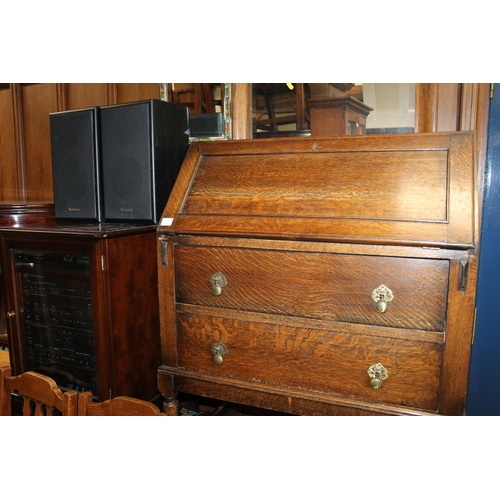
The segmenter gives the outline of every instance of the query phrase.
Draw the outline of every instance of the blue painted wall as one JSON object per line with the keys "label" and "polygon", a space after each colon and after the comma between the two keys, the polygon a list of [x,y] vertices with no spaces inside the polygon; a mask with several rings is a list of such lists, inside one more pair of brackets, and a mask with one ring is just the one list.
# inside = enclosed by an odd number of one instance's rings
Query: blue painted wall
{"label": "blue painted wall", "polygon": [[472,352],[468,394],[466,409],[467,415],[476,416],[485,416],[500,415],[500,84],[495,84],[494,96],[490,103],[490,111],[483,210],[477,297],[476,302],[477,311],[476,334]]}

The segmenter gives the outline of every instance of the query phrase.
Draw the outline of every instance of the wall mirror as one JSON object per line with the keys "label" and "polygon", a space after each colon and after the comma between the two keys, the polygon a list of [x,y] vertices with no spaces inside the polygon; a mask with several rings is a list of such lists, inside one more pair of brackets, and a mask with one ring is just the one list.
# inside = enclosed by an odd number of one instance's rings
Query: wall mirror
{"label": "wall mirror", "polygon": [[252,129],[253,137],[262,137],[324,135],[353,135],[399,133],[410,133],[415,131],[415,84],[409,83],[294,83],[253,83],[252,88]]}
{"label": "wall mirror", "polygon": [[190,142],[202,141],[225,140],[232,139],[232,88],[230,83],[166,83],[160,85],[160,99],[187,106],[190,114]]}

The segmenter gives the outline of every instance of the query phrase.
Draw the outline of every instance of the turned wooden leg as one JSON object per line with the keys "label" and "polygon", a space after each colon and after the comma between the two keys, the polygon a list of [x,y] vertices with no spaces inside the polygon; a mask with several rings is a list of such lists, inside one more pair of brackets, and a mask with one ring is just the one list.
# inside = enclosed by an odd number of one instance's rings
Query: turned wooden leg
{"label": "turned wooden leg", "polygon": [[163,400],[163,411],[166,415],[171,416],[177,416],[179,412],[179,403],[177,397],[177,392],[174,388],[174,379],[172,375],[169,375],[158,373],[157,379],[158,381],[158,389],[162,396]]}

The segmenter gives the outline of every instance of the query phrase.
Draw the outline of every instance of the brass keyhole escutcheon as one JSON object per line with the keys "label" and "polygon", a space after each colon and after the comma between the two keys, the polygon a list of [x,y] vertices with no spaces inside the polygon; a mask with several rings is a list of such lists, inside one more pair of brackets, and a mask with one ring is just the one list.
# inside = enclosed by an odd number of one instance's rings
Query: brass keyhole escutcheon
{"label": "brass keyhole escutcheon", "polygon": [[211,351],[213,355],[213,360],[216,365],[220,365],[222,364],[224,359],[223,359],[228,353],[227,347],[221,342],[219,341],[213,344],[211,348]]}
{"label": "brass keyhole escutcheon", "polygon": [[392,291],[384,285],[381,285],[373,291],[371,297],[376,303],[375,307],[377,311],[382,314],[386,312],[388,307],[388,303],[392,301],[394,297]]}
{"label": "brass keyhole escutcheon", "polygon": [[388,379],[388,374],[386,368],[382,364],[378,363],[374,365],[372,365],[368,368],[367,373],[370,378],[370,384],[373,389],[380,389],[384,380]]}
{"label": "brass keyhole escutcheon", "polygon": [[222,294],[222,290],[227,284],[227,280],[223,274],[219,272],[215,272],[212,276],[211,275],[210,282],[212,285],[211,293],[215,296],[218,296]]}

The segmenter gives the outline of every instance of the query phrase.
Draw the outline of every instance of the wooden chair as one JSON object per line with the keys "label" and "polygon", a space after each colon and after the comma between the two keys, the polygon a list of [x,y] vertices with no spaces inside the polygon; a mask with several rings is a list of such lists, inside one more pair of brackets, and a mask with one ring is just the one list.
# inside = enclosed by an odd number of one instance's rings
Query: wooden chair
{"label": "wooden chair", "polygon": [[92,392],[85,392],[78,395],[78,416],[166,416],[156,405],[151,402],[126,396],[118,396],[114,398],[100,402],[92,402]]}
{"label": "wooden chair", "polygon": [[203,83],[193,83],[195,84],[172,84],[171,97],[173,103],[180,104],[187,106],[189,109],[190,114],[198,115],[216,112],[216,106],[218,105],[222,108],[222,99],[215,99],[214,94],[215,87],[221,87],[221,96],[223,92],[223,84]]}
{"label": "wooden chair", "polygon": [[12,394],[16,393],[23,399],[23,406],[22,410],[23,416],[50,416],[54,415],[71,416],[77,416],[77,393],[74,391],[61,391],[53,379],[37,373],[29,371],[17,376],[11,376],[11,367],[0,367],[1,376],[0,397],[0,413],[4,416],[8,416],[12,415]]}
{"label": "wooden chair", "polygon": [[[278,126],[292,124],[296,124],[296,133],[301,133],[301,131],[308,130],[310,121],[308,108],[307,99],[311,97],[311,90],[309,84],[297,83],[293,83],[293,89],[291,89],[284,83],[254,83],[255,90],[256,108],[258,112],[259,102],[263,100],[265,113],[257,113],[254,123],[254,136],[271,136],[279,134]],[[289,133],[292,131],[285,131]]]}

